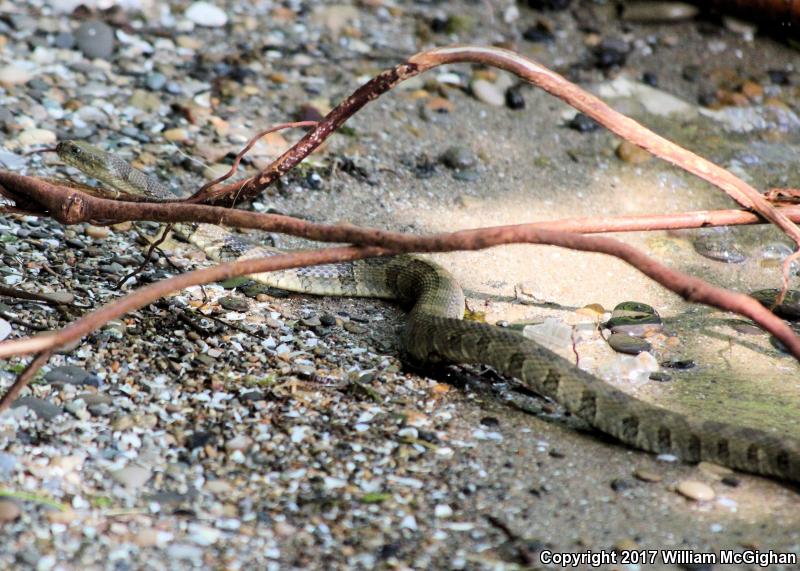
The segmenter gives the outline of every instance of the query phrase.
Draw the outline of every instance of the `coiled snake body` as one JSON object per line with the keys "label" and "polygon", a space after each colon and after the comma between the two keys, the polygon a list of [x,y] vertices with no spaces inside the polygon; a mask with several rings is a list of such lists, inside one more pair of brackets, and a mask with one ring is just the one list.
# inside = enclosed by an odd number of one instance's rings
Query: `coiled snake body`
{"label": "coiled snake body", "polygon": [[[402,347],[414,360],[421,362],[439,360],[456,363],[478,363],[492,366],[503,374],[517,379],[534,391],[551,399],[595,428],[633,447],[656,453],[673,453],[686,462],[711,461],[744,471],[800,482],[800,441],[759,429],[710,420],[700,420],[667,410],[634,397],[579,369],[561,357],[516,332],[481,323],[463,321],[464,296],[457,281],[441,267],[425,259],[406,255],[260,274],[252,277],[270,285],[293,291],[322,295],[372,297],[396,300],[410,310],[402,337]],[[155,179],[134,168],[120,158],[80,142],[65,141],[58,144],[57,151],[62,160],[115,189],[162,198],[171,196],[168,190]],[[221,227],[205,224],[194,225],[180,224],[176,229],[211,258],[222,261],[273,255],[281,251],[249,244]]]}

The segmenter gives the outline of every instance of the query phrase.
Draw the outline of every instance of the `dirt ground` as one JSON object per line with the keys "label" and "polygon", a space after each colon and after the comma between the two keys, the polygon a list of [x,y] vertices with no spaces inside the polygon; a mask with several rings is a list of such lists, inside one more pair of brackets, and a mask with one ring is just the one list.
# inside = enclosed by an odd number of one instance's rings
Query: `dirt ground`
{"label": "dirt ground", "polygon": [[[448,372],[434,381],[402,372],[421,392],[382,404],[388,417],[414,407],[432,416],[447,413],[446,439],[457,452],[445,465],[419,461],[420,490],[379,514],[361,515],[357,502],[337,507],[371,531],[369,542],[352,530],[309,545],[276,534],[281,555],[266,556],[275,568],[326,567],[326,552],[335,567],[512,569],[521,567],[562,568],[539,560],[542,549],[572,553],[620,550],[691,550],[718,554],[725,548],[800,554],[800,496],[795,486],[741,473],[725,480],[706,467],[666,461],[612,442],[490,372],[473,369]],[[625,162],[615,155],[618,139],[602,129],[584,133],[568,127],[571,108],[533,87],[521,87],[525,109],[488,105],[465,90],[448,87],[441,74],[459,71],[466,80],[482,72],[463,65],[436,71],[375,101],[347,123],[355,136],[335,136],[315,159],[321,166],[344,156],[369,175],[322,169],[324,184],[318,191],[293,178],[253,206],[320,220],[422,233],[585,216],[630,215],[734,207],[721,192],[661,161]],[[566,11],[539,11],[509,2],[415,3],[359,3],[363,41],[377,43],[374,60],[364,53],[330,61],[316,70],[323,79],[320,91],[333,105],[373,73],[421,48],[449,43],[513,42],[515,49],[576,80],[660,134],[730,169],[758,188],[798,186],[800,135],[797,51],[785,42],[712,17],[679,22],[644,23],[621,21],[613,4],[583,2]],[[551,316],[572,324],[579,320],[576,310],[592,303],[609,309],[629,299],[653,305],[665,321],[667,335],[654,345],[657,360],[694,360],[694,369],[670,372],[672,382],[614,383],[662,406],[700,416],[765,426],[800,438],[800,367],[762,335],[745,335],[732,328],[733,315],[690,305],[616,259],[554,248],[518,245],[477,252],[434,256],[463,284],[471,311],[485,312],[487,322],[539,322]],[[740,292],[780,286],[778,266],[765,262],[764,249],[791,243],[772,227],[731,229],[723,236],[746,255],[742,263],[728,264],[702,257],[692,245],[696,231],[615,234],[674,268]],[[342,333],[340,349],[364,346],[397,363],[393,329],[402,317],[396,307],[369,300],[310,299],[292,296],[269,298],[268,307],[282,316],[343,312],[366,317],[368,331]],[[180,565],[224,569],[262,562],[242,533],[230,530],[195,561],[181,560]],[[53,568],[119,568],[100,559],[85,561],[46,525],[35,542],[15,527],[9,536],[57,557]],[[685,102],[676,114],[661,115],[653,92],[617,97],[620,79],[639,86],[645,71],[657,75],[657,89]],[[594,38],[624,37],[632,49],[622,65],[605,71],[592,63]],[[248,121],[248,125],[276,122],[311,95],[293,84],[288,71],[289,81],[273,94],[280,106]],[[603,566],[620,569],[755,569],[757,565],[668,565],[660,552],[653,561]],[[469,177],[457,176],[438,159],[451,146],[463,147],[477,158]],[[414,32],[434,17],[468,16],[474,25],[448,33]],[[163,545],[130,547],[128,569],[155,568]],[[710,501],[691,501],[674,490],[686,480],[708,483],[717,495]],[[737,107],[720,103],[719,89],[737,93],[748,80],[764,91]],[[110,364],[89,353],[63,357],[63,363],[101,371]],[[146,348],[119,340],[117,362],[147,360]],[[555,33],[548,43],[526,42],[519,34],[540,21]],[[299,531],[319,524],[317,512],[305,511],[283,513]],[[162,512],[159,521],[180,537],[192,516]],[[280,518],[249,523],[253,537],[271,537]],[[616,356],[597,342],[584,349],[599,367]],[[99,525],[108,553],[132,541]],[[447,525],[422,507],[447,503],[457,514]],[[443,93],[452,107],[449,113],[430,112],[428,103]],[[215,385],[213,373],[189,373],[198,390]],[[133,510],[147,507],[143,491],[118,500]],[[385,22],[370,5],[398,7],[396,20]],[[24,568],[40,568],[6,550],[4,562]],[[399,513],[415,513],[419,529],[402,528]],[[258,476],[259,467],[242,463],[243,481]],[[232,365],[226,384],[243,380],[245,371]],[[420,176],[418,167],[426,159],[435,165],[432,175]],[[658,482],[646,482],[633,476],[637,471],[658,474]],[[26,523],[42,521],[32,506],[23,510]],[[775,84],[773,70],[785,71],[789,85]],[[236,113],[240,118],[260,104],[249,100]],[[371,550],[381,554],[370,560],[347,555]],[[133,248],[131,237],[118,232],[121,246]],[[697,99],[710,93],[718,98],[703,107]],[[505,11],[518,5],[518,16],[504,18]],[[770,115],[768,98],[783,116]],[[214,526],[214,512],[208,508],[205,521]],[[281,237],[281,245],[296,246],[296,240]],[[21,10],[37,18],[34,5]],[[105,129],[89,139],[102,142]]]}

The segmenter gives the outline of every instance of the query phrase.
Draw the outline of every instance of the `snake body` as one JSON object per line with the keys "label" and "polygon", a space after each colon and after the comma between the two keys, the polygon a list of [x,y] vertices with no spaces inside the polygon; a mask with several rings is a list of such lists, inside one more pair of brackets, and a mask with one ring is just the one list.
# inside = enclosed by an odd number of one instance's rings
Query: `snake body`
{"label": "snake body", "polygon": [[[417,362],[441,361],[490,365],[503,375],[515,378],[534,391],[555,401],[570,413],[579,417],[595,428],[632,447],[655,453],[671,453],[688,462],[710,461],[744,471],[800,482],[800,440],[759,429],[711,420],[702,420],[665,409],[639,399],[576,367],[558,355],[514,331],[472,321],[463,321],[464,295],[458,283],[446,270],[430,261],[414,256],[403,255],[390,258],[369,259],[346,264],[327,265],[260,274],[252,277],[275,287],[317,295],[362,296],[396,300],[409,311],[401,341],[404,351]],[[161,183],[134,168],[120,158],[80,142],[64,141],[58,145],[57,151],[62,160],[115,189],[162,198],[172,195]],[[223,261],[278,254],[279,250],[251,245],[221,227],[205,224],[191,225],[179,224],[177,230],[212,259]]]}

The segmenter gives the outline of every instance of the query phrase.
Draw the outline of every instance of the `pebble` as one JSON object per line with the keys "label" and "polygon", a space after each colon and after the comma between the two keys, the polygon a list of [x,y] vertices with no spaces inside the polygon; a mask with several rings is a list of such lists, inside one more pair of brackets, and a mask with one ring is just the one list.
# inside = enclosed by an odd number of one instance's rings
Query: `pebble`
{"label": "pebble", "polygon": [[336,317],[328,313],[324,313],[326,314],[321,315],[319,319],[320,319],[321,325],[328,327],[336,325]]}
{"label": "pebble", "polygon": [[84,21],[75,33],[75,42],[79,50],[89,59],[96,59],[109,60],[113,54],[114,46],[114,32],[111,27],[102,21],[94,20]]}
{"label": "pebble", "polygon": [[52,369],[44,375],[44,381],[51,384],[56,385],[93,386],[98,387],[100,384],[100,379],[96,375],[76,366],[67,365],[65,366],[59,366]]}
{"label": "pebble", "polygon": [[650,372],[649,379],[658,382],[669,382],[672,377],[668,374],[660,371]]}
{"label": "pebble", "polygon": [[113,470],[110,474],[113,479],[123,486],[131,490],[137,489],[144,485],[150,478],[152,474],[150,470],[141,466],[133,464],[130,464],[119,470]]}
{"label": "pebble", "polygon": [[595,66],[601,69],[607,69],[624,66],[630,51],[630,46],[624,39],[613,38],[605,38],[594,48]]}
{"label": "pebble", "polygon": [[75,37],[72,33],[66,32],[59,32],[55,37],[53,42],[54,46],[60,49],[72,49],[75,45],[76,41]]}
{"label": "pebble", "polygon": [[470,149],[462,146],[451,146],[441,155],[440,160],[447,167],[455,170],[473,168],[477,163],[477,159]]}
{"label": "pebble", "polygon": [[764,289],[751,292],[750,296],[754,298],[776,315],[785,319],[792,320],[800,320],[800,290],[788,290],[781,305],[774,306],[776,300],[781,290],[774,288],[769,289]]}
{"label": "pebble", "polygon": [[505,105],[505,94],[494,84],[484,79],[476,79],[470,85],[471,91],[475,98],[490,105],[500,107]]}
{"label": "pebble", "polygon": [[167,82],[167,78],[163,73],[154,72],[147,75],[145,79],[145,86],[152,91],[158,91],[162,90],[165,86]]}
{"label": "pebble", "polygon": [[652,154],[640,147],[628,141],[623,141],[616,147],[616,155],[624,162],[632,164],[641,164],[647,162],[653,158]]}
{"label": "pebble", "polygon": [[174,128],[166,130],[162,133],[163,137],[168,141],[173,142],[187,142],[190,138],[187,130],[182,128]]}
{"label": "pebble", "polygon": [[522,95],[521,88],[518,86],[507,88],[505,96],[506,104],[510,109],[516,110],[525,109],[525,100]]}
{"label": "pebble", "polygon": [[611,348],[618,352],[627,354],[636,355],[643,352],[650,351],[651,347],[650,343],[640,338],[623,333],[613,333],[608,337],[607,341]]}
{"label": "pebble", "polygon": [[748,321],[740,320],[730,320],[728,323],[730,327],[739,333],[747,335],[763,335],[765,331],[753,323]]}
{"label": "pebble", "polygon": [[0,341],[5,339],[12,333],[13,329],[10,323],[4,319],[0,319]]}
{"label": "pebble", "polygon": [[633,22],[647,23],[672,22],[693,19],[699,12],[697,7],[686,3],[680,2],[637,1],[625,3],[621,19]]}
{"label": "pebble", "polygon": [[541,22],[537,22],[537,24],[526,29],[523,33],[523,39],[530,42],[537,43],[545,43],[554,41],[555,37],[550,27],[545,25]]}
{"label": "pebble", "polygon": [[221,27],[227,24],[228,18],[226,13],[218,7],[208,2],[194,2],[185,12],[186,18],[197,25],[207,27]]}
{"label": "pebble", "polygon": [[631,301],[619,303],[613,310],[611,316],[605,327],[609,329],[614,333],[624,333],[629,335],[640,336],[663,329],[663,323],[660,317],[654,308],[650,305],[639,302]]}
{"label": "pebble", "polygon": [[13,521],[19,518],[21,514],[21,511],[17,503],[11,500],[4,499],[0,499],[0,523],[5,523]]}
{"label": "pebble", "polygon": [[33,73],[27,69],[18,65],[10,64],[0,68],[0,83],[11,85],[18,85],[25,84],[33,78]]}
{"label": "pebble", "polygon": [[218,303],[225,309],[231,311],[240,312],[246,312],[249,308],[247,301],[240,298],[235,297],[231,296],[225,296],[218,299]]}
{"label": "pebble", "polygon": [[583,113],[577,113],[566,125],[571,129],[582,133],[586,133],[596,131],[600,128],[600,125],[593,119]]}
{"label": "pebble", "polygon": [[659,473],[644,469],[638,469],[634,472],[633,476],[642,481],[654,483],[660,482],[664,477]]}
{"label": "pebble", "polygon": [[684,480],[679,483],[676,488],[676,491],[687,498],[697,501],[709,501],[714,499],[715,493],[711,487],[704,483],[698,481],[688,480]]}
{"label": "pebble", "polygon": [[51,145],[56,143],[57,139],[56,133],[50,130],[39,128],[31,128],[23,131],[19,134],[18,139],[19,143],[24,146],[45,145]]}
{"label": "pebble", "polygon": [[48,401],[37,398],[35,397],[27,396],[17,399],[11,406],[12,408],[16,408],[24,406],[32,410],[41,420],[50,421],[64,412],[61,408]]}

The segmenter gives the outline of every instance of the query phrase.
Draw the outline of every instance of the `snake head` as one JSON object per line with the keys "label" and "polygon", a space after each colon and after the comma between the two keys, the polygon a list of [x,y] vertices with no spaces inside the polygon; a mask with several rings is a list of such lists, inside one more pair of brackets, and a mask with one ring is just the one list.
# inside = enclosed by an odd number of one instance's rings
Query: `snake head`
{"label": "snake head", "polygon": [[103,172],[106,168],[106,153],[87,143],[81,141],[65,140],[58,143],[56,147],[56,152],[61,160],[85,173],[90,174],[98,172]]}

